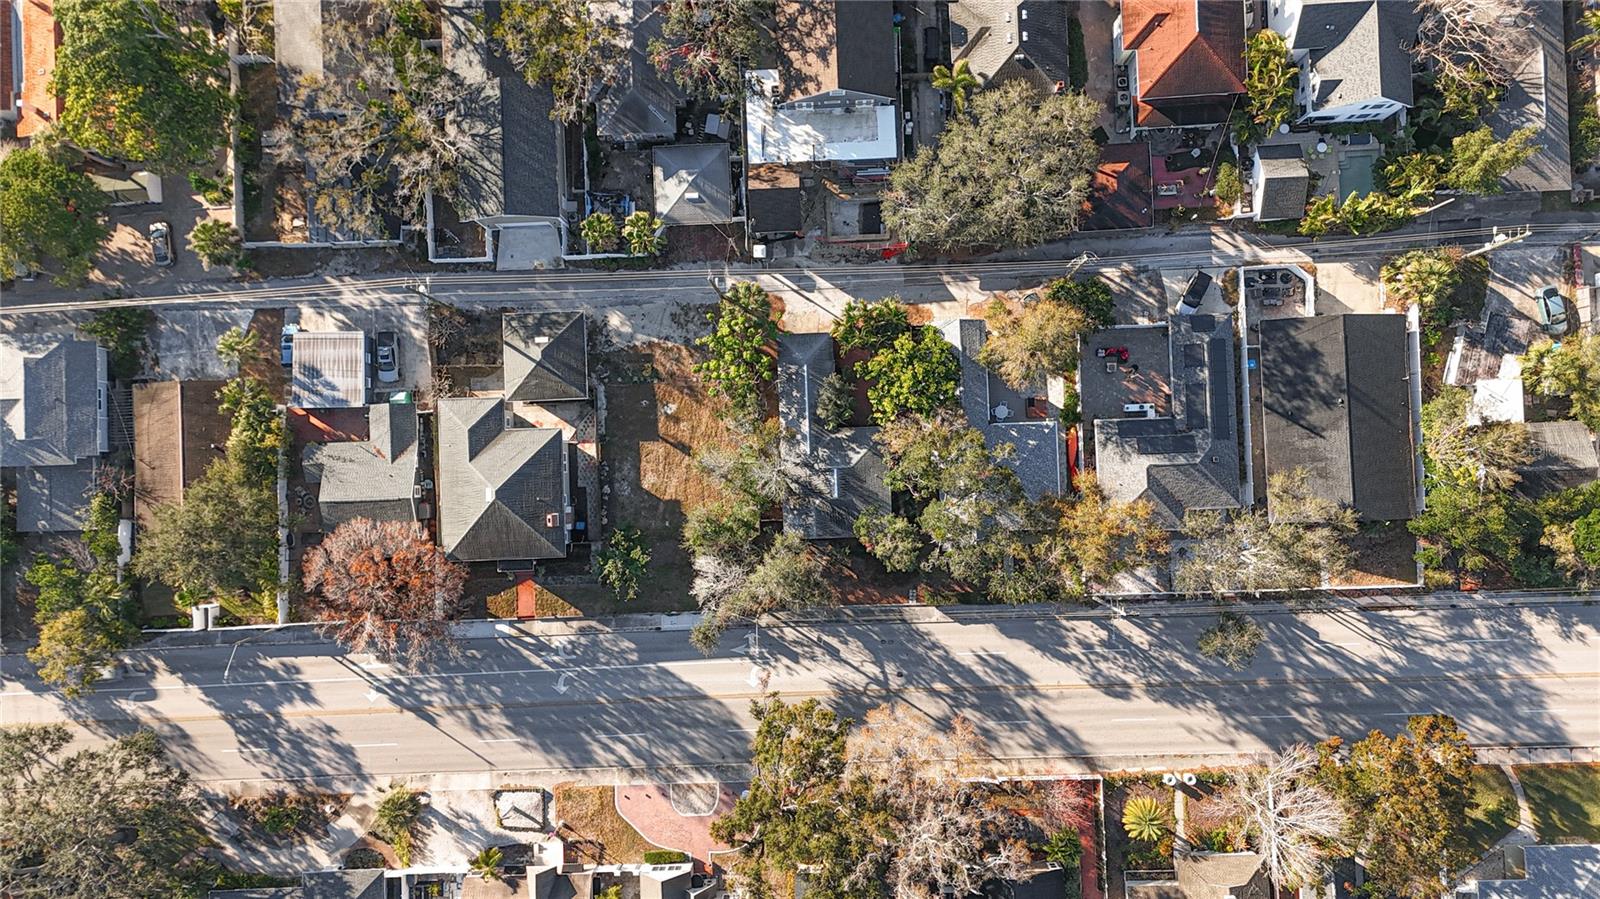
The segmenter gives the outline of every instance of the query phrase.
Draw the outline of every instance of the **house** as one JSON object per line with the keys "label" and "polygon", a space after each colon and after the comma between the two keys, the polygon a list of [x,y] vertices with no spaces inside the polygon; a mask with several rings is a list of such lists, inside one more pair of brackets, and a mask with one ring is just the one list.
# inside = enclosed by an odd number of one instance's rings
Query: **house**
{"label": "house", "polygon": [[1285,38],[1293,60],[1302,70],[1296,99],[1303,112],[1298,121],[1308,126],[1380,121],[1400,113],[1413,104],[1412,72],[1419,17],[1414,4],[1389,0],[1269,0],[1267,25]]}
{"label": "house", "polygon": [[1562,899],[1600,894],[1600,844],[1571,844],[1567,845],[1530,845],[1522,848],[1524,874],[1520,877],[1479,881],[1457,890],[1457,897],[1483,899]]}
{"label": "house", "polygon": [[1240,436],[1236,413],[1235,354],[1231,317],[1196,313],[1174,316],[1168,325],[1168,353],[1170,357],[1170,415],[1159,417],[1101,417],[1093,420],[1095,472],[1108,499],[1115,502],[1148,501],[1153,508],[1156,521],[1169,530],[1180,529],[1186,512],[1231,510],[1241,506]]}
{"label": "house", "polygon": [[[555,266],[565,250],[565,147],[564,128],[550,117],[555,101],[549,85],[531,85],[507,60],[494,52],[484,36],[497,20],[502,5],[494,0],[447,0],[441,10],[443,63],[473,95],[466,111],[445,123],[463,140],[471,155],[457,167],[461,181],[448,214],[439,208],[441,197],[428,203],[429,256],[434,261],[493,261],[499,270],[523,270]],[[483,255],[469,259],[447,259],[439,255],[437,218],[451,214],[464,224],[475,224],[483,231]]]}
{"label": "house", "polygon": [[216,460],[222,458],[231,429],[231,418],[219,408],[218,392],[226,382],[215,380],[161,381],[134,384],[132,391],[134,446],[133,460],[135,520],[143,527],[151,524],[155,507],[181,502],[185,490]]}
{"label": "house", "polygon": [[897,42],[892,4],[842,0],[781,0],[777,9],[780,60],[777,68],[753,70],[747,74],[755,88],[745,96],[746,164],[836,161],[849,162],[894,160],[899,156],[900,123],[895,100],[898,95]]}
{"label": "house", "polygon": [[1573,188],[1569,135],[1569,104],[1562,4],[1555,3],[1528,3],[1515,27],[1527,45],[1527,52],[1509,62],[1510,78],[1504,96],[1486,119],[1496,137],[1503,140],[1522,127],[1536,128],[1535,153],[1526,162],[1507,173],[1501,181],[1506,190],[1538,192],[1569,191]]}
{"label": "house", "polygon": [[56,125],[65,109],[62,101],[51,92],[49,86],[61,34],[53,14],[54,0],[5,0],[0,5],[0,91],[6,100],[0,111],[0,121],[13,122],[15,138],[28,139]]}
{"label": "house", "polygon": [[1126,67],[1131,93],[1133,131],[1174,127],[1208,127],[1226,123],[1243,91],[1245,31],[1244,4],[1238,0],[1122,0],[1120,16],[1113,25],[1113,51],[1118,67]]}
{"label": "house", "polygon": [[1066,869],[1052,863],[1039,864],[1015,879],[991,880],[970,895],[987,899],[1060,899],[1064,896],[1079,894],[1078,889],[1068,893],[1069,883]]}
{"label": "house", "polygon": [[586,318],[582,312],[552,312],[548,313],[505,313],[502,318],[502,338],[505,397],[510,402],[546,403],[564,401],[586,401],[589,396],[588,383]]}
{"label": "house", "polygon": [[773,237],[785,237],[797,235],[803,230],[803,193],[798,171],[785,166],[770,163],[748,167],[746,171],[746,187],[745,204],[747,231],[754,236]]}
{"label": "house", "polygon": [[1383,313],[1265,319],[1260,326],[1260,369],[1264,423],[1264,455],[1267,476],[1303,469],[1311,493],[1352,507],[1361,521],[1406,520],[1418,510],[1417,449],[1412,365],[1405,317]]}
{"label": "house", "polygon": [[306,484],[317,484],[317,500],[322,532],[330,533],[343,523],[360,517],[380,521],[416,522],[420,517],[419,436],[417,409],[413,404],[385,403],[368,406],[368,435],[366,440],[306,444],[302,451],[302,469]]}
{"label": "house", "polygon": [[655,214],[667,225],[708,225],[732,222],[733,214],[729,147],[726,143],[714,142],[657,147],[652,152],[652,172],[655,196]]}
{"label": "house", "polygon": [[986,86],[1013,80],[1025,81],[1041,93],[1054,93],[1065,89],[1068,81],[1067,4],[1041,0],[956,0],[949,5],[952,64],[965,60],[971,72]]}
{"label": "house", "polygon": [[446,553],[456,560],[514,563],[565,557],[570,538],[571,500],[567,443],[560,428],[523,427],[501,398],[451,398],[439,400],[436,414],[439,484],[439,541]]}
{"label": "house", "polygon": [[109,449],[107,353],[95,343],[52,334],[0,334],[0,465],[14,470],[17,481],[16,529],[20,532],[68,532],[80,530],[95,477],[97,459]]}
{"label": "house", "polygon": [[971,426],[982,432],[988,445],[1011,444],[1016,452],[1002,463],[1015,471],[1025,492],[1032,499],[1065,492],[1068,486],[1065,439],[1059,416],[1065,389],[1064,381],[1053,376],[1048,383],[1030,385],[1022,390],[1012,386],[977,361],[988,335],[986,323],[979,319],[959,319],[942,324],[938,329],[958,353],[962,378],[958,390],[961,406]]}
{"label": "house", "polygon": [[665,11],[657,4],[643,0],[625,0],[620,3],[598,8],[605,10],[615,9],[615,21],[626,36],[626,59],[616,80],[604,86],[595,102],[596,134],[600,139],[614,143],[637,144],[672,141],[677,133],[677,113],[685,101],[684,93],[651,59],[649,43],[662,39]]}
{"label": "house", "polygon": [[874,442],[877,426],[848,426],[832,431],[817,417],[817,403],[823,381],[837,371],[834,340],[827,333],[783,334],[779,337],[777,381],[779,413],[783,428],[779,446],[780,458],[791,477],[793,489],[783,506],[784,529],[808,539],[839,539],[852,537],[854,520],[867,510],[889,511],[890,492],[883,482],[887,470]]}
{"label": "house", "polygon": [[1172,877],[1155,880],[1128,880],[1125,887],[1127,899],[1276,899],[1261,857],[1254,852],[1180,852],[1173,855]]}
{"label": "house", "polygon": [[371,383],[371,358],[365,333],[357,331],[319,332],[297,331],[292,336],[291,407],[305,409],[349,408],[367,405]]}
{"label": "house", "polygon": [[1304,215],[1310,187],[1310,172],[1304,160],[1303,149],[1299,143],[1260,144],[1253,150],[1251,183],[1252,199],[1251,216],[1261,221],[1297,220]]}
{"label": "house", "polygon": [[1600,479],[1600,452],[1597,448],[1596,437],[1581,421],[1562,421],[1534,422],[1526,425],[1534,450],[1534,459],[1517,469],[1521,479],[1517,487],[1518,492],[1531,499],[1566,489],[1585,486]]}

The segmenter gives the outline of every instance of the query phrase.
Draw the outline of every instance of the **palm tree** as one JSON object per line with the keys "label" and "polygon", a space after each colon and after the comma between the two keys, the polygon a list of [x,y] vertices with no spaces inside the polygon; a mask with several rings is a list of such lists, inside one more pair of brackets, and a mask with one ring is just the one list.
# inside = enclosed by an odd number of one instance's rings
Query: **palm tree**
{"label": "palm tree", "polygon": [[255,355],[259,342],[259,333],[252,331],[247,331],[235,325],[219,336],[215,351],[219,358],[232,365],[239,366],[245,358]]}
{"label": "palm tree", "polygon": [[503,862],[503,853],[501,849],[494,847],[489,847],[482,850],[469,860],[470,869],[485,879],[497,881],[501,879],[500,867]]}
{"label": "palm tree", "polygon": [[931,83],[934,88],[951,93],[954,108],[957,113],[964,113],[968,94],[981,85],[978,78],[970,72],[969,60],[963,59],[955,62],[953,69],[939,64],[933,69]]}
{"label": "palm tree", "polygon": [[1579,19],[1579,25],[1587,31],[1572,41],[1570,49],[1574,52],[1583,52],[1600,45],[1600,10],[1592,9],[1582,13]]}
{"label": "palm tree", "polygon": [[1123,822],[1127,835],[1132,839],[1145,842],[1156,842],[1169,830],[1169,812],[1166,806],[1153,797],[1139,796],[1129,800],[1124,807]]}

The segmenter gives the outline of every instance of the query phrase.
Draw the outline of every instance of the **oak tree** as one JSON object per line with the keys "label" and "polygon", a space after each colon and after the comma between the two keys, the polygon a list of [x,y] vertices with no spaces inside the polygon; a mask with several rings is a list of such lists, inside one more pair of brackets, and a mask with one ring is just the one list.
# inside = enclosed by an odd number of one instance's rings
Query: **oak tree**
{"label": "oak tree", "polygon": [[213,462],[203,475],[186,489],[182,502],[156,507],[152,525],[143,531],[133,561],[133,571],[146,580],[159,581],[197,599],[276,592],[278,569],[278,504],[270,482],[263,482],[258,473],[231,455]]}
{"label": "oak tree", "polygon": [[741,97],[745,92],[744,69],[747,64],[771,53],[774,43],[769,23],[774,7],[772,0],[663,0],[658,14],[662,15],[662,37],[651,41],[647,48],[653,63],[663,72],[670,72],[677,84],[690,94],[706,98]]}
{"label": "oak tree", "polygon": [[60,287],[81,283],[91,271],[95,256],[110,232],[101,217],[107,205],[107,196],[87,175],[71,167],[63,149],[38,144],[27,148],[0,147],[0,219],[6,224],[0,231],[0,280],[10,280],[30,270],[50,273]]}
{"label": "oak tree", "polygon": [[989,332],[977,360],[1017,390],[1027,390],[1042,387],[1048,377],[1065,377],[1076,371],[1079,359],[1079,338],[1092,329],[1088,316],[1074,306],[1048,298],[1040,299],[1021,307],[1020,312],[998,298],[988,304],[983,315]]}
{"label": "oak tree", "polygon": [[491,29],[495,44],[522,73],[530,84],[548,83],[556,97],[551,117],[570,122],[580,119],[593,94],[600,86],[614,81],[626,56],[619,50],[624,37],[619,26],[596,15],[596,6],[580,0],[505,0]]}
{"label": "oak tree", "polygon": [[1336,796],[1317,779],[1318,761],[1316,754],[1305,744],[1296,744],[1236,774],[1232,783],[1223,793],[1223,808],[1241,820],[1275,887],[1292,890],[1317,881],[1328,853],[1345,832],[1348,817]]}
{"label": "oak tree", "polygon": [[1504,491],[1513,488],[1520,480],[1519,467],[1534,459],[1534,449],[1528,428],[1520,422],[1493,422],[1469,423],[1472,400],[1471,391],[1446,385],[1422,407],[1421,418],[1425,460],[1431,476],[1488,491]]}

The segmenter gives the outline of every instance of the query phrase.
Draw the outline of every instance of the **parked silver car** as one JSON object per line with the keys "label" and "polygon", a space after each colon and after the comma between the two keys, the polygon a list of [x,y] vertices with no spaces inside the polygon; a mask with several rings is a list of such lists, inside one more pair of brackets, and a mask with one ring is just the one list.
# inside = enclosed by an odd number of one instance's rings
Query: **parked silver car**
{"label": "parked silver car", "polygon": [[1537,300],[1537,312],[1541,327],[1549,334],[1556,336],[1565,335],[1568,324],[1568,314],[1565,300],[1556,286],[1546,286],[1541,290]]}
{"label": "parked silver car", "polygon": [[156,222],[149,226],[148,235],[150,241],[154,265],[164,267],[173,265],[174,259],[170,224],[166,222]]}
{"label": "parked silver car", "polygon": [[398,348],[395,331],[378,331],[375,338],[375,356],[377,380],[382,383],[396,383],[399,379]]}

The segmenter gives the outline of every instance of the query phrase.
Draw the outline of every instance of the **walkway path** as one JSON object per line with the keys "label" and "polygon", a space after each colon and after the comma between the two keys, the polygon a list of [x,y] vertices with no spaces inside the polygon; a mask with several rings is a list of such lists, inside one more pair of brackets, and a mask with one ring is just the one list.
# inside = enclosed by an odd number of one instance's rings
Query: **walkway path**
{"label": "walkway path", "polygon": [[1506,849],[1531,845],[1538,842],[1538,837],[1529,803],[1514,767],[1508,764],[1499,764],[1500,768],[1508,779],[1518,806],[1518,825],[1491,847],[1485,855],[1462,873],[1458,879],[1458,883],[1470,883],[1480,880],[1503,879],[1509,875],[1505,861]]}
{"label": "walkway path", "polygon": [[731,788],[722,782],[712,785],[717,791],[716,805],[709,814],[694,815],[681,813],[674,805],[670,784],[638,783],[618,785],[615,790],[617,810],[645,839],[660,846],[674,848],[689,854],[695,861],[697,871],[708,872],[712,852],[727,851],[730,847],[712,838],[709,831],[711,822],[732,809],[736,797]]}

